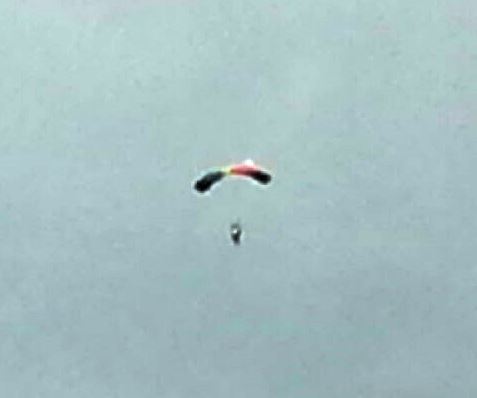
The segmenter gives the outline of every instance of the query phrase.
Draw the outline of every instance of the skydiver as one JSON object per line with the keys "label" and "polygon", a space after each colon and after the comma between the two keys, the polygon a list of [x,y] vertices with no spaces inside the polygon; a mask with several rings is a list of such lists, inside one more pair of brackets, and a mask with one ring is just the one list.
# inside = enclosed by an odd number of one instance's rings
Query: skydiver
{"label": "skydiver", "polygon": [[240,245],[241,241],[242,232],[242,228],[239,222],[235,222],[230,225],[230,236],[235,246]]}

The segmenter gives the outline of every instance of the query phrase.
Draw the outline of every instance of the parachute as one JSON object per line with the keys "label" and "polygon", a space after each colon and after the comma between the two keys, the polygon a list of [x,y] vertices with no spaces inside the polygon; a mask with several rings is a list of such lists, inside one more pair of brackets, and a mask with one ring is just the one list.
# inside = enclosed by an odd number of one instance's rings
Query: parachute
{"label": "parachute", "polygon": [[[246,160],[244,162],[208,171],[197,179],[194,183],[193,187],[199,194],[204,194],[210,191],[212,187],[228,176],[236,176],[248,178],[262,185],[266,185],[270,183],[272,179],[271,174],[267,171],[258,166],[251,160]],[[239,246],[241,243],[243,231],[240,221],[231,223],[229,232],[231,240],[235,246]]]}
{"label": "parachute", "polygon": [[247,160],[239,164],[236,164],[207,172],[195,181],[194,185],[194,189],[201,194],[208,192],[213,186],[228,176],[240,176],[249,178],[263,185],[269,184],[272,179],[272,177],[270,173],[255,165],[253,161]]}

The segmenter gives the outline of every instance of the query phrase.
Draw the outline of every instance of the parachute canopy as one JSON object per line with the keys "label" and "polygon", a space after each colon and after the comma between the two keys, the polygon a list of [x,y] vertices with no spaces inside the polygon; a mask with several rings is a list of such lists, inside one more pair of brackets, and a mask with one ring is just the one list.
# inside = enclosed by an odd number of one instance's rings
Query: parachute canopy
{"label": "parachute canopy", "polygon": [[205,193],[209,191],[211,187],[223,179],[227,176],[238,176],[247,177],[263,185],[268,184],[272,178],[271,174],[254,164],[250,159],[239,164],[236,164],[207,172],[194,182],[194,189],[200,193]]}

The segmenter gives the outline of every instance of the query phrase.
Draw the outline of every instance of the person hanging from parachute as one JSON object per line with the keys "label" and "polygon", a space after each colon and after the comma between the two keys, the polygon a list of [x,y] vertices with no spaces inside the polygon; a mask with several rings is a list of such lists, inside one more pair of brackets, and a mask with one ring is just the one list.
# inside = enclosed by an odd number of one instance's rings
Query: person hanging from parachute
{"label": "person hanging from parachute", "polygon": [[235,222],[230,225],[230,236],[232,241],[234,245],[240,245],[241,243],[242,231],[242,227],[239,221]]}
{"label": "person hanging from parachute", "polygon": [[[197,179],[194,183],[194,188],[198,193],[203,194],[208,193],[212,187],[228,176],[235,176],[248,178],[262,185],[266,185],[270,183],[272,179],[271,173],[256,165],[252,160],[247,160],[241,163],[231,165],[217,169],[208,171]],[[230,224],[230,236],[234,245],[240,245],[242,234],[242,227],[239,221]]]}

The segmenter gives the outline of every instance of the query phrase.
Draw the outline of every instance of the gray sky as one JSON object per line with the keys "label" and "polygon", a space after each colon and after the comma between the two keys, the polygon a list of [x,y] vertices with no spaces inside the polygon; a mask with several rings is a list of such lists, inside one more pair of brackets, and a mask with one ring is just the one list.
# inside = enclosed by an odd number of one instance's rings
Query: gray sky
{"label": "gray sky", "polygon": [[[0,234],[0,391],[4,397],[145,397],[367,397],[477,397],[477,277],[476,258],[477,8],[475,1],[347,1],[319,0],[225,2],[221,0],[112,1],[4,0],[0,3]],[[190,182],[204,169],[251,157],[271,169],[276,178],[267,190],[239,180],[223,184],[208,197],[193,195]],[[240,249],[232,246],[227,235],[228,224],[239,217],[247,233]]]}

